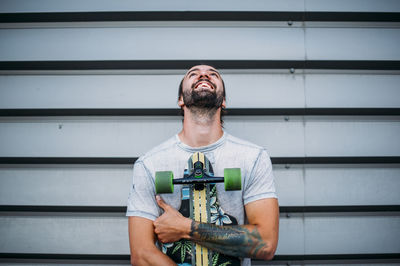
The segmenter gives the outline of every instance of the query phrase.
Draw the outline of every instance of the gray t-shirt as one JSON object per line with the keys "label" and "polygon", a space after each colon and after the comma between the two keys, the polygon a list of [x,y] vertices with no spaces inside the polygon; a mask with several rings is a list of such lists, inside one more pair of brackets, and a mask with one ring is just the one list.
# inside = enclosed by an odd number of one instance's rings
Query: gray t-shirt
{"label": "gray t-shirt", "polygon": [[[217,195],[220,205],[224,212],[236,218],[239,225],[245,223],[246,219],[244,205],[260,199],[271,198],[277,198],[275,188],[271,162],[266,150],[259,146],[232,136],[224,131],[223,136],[216,142],[207,146],[194,148],[182,143],[177,135],[154,148],[137,160],[134,165],[133,172],[133,184],[129,195],[126,216],[137,216],[149,219],[154,221],[162,213],[155,200],[155,171],[172,171],[175,178],[182,178],[184,170],[187,166],[187,162],[190,156],[195,152],[203,152],[212,164],[215,176],[223,176],[224,168],[241,168],[242,182],[242,190],[225,192],[223,183],[217,183]],[[174,193],[161,195],[165,202],[175,208],[179,210],[181,201],[181,185],[175,185],[174,189]],[[244,260],[242,265],[250,265],[250,260]]]}

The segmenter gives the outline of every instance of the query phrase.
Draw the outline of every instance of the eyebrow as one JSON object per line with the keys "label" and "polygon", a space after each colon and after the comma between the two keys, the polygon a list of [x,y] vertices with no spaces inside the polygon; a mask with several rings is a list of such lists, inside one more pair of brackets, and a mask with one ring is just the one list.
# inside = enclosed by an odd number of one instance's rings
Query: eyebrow
{"label": "eyebrow", "polygon": [[[192,72],[200,70],[199,68],[196,68],[191,70],[185,75],[187,76]],[[206,71],[211,71],[217,73],[220,77],[220,73],[216,70],[211,68]]]}

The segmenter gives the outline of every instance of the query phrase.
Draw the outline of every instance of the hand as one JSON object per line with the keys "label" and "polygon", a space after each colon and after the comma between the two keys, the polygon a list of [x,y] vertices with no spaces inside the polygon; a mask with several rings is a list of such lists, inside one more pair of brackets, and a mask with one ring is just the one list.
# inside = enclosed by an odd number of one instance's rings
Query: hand
{"label": "hand", "polygon": [[156,198],[158,204],[165,212],[153,222],[154,227],[154,231],[158,238],[162,243],[168,243],[175,242],[183,238],[189,238],[191,227],[192,220],[185,217],[175,209],[166,203],[164,201],[161,197],[157,195]]}

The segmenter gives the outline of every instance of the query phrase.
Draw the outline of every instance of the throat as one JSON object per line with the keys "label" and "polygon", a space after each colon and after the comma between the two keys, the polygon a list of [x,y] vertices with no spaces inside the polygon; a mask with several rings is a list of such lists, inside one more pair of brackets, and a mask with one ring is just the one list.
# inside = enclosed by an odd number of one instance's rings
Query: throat
{"label": "throat", "polygon": [[218,109],[216,108],[207,108],[191,107],[189,110],[190,114],[191,112],[191,117],[194,123],[205,126],[210,125],[215,121],[216,115]]}
{"label": "throat", "polygon": [[178,135],[182,142],[189,146],[194,147],[200,147],[209,145],[216,142],[223,136],[223,132],[220,120],[220,109],[208,110],[194,108],[190,108],[190,110],[185,109],[185,112],[182,131]]}

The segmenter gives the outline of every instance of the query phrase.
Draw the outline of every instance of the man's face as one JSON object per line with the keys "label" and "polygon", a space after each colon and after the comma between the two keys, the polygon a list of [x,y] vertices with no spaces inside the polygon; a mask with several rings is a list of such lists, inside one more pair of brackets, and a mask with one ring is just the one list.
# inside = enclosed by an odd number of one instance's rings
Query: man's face
{"label": "man's face", "polygon": [[193,106],[197,107],[210,109],[213,108],[225,107],[224,92],[223,84],[222,79],[218,71],[214,68],[210,66],[206,65],[199,65],[193,67],[188,71],[184,77],[182,85],[183,93],[183,97],[179,100],[179,105],[183,106],[184,105],[189,108]]}

